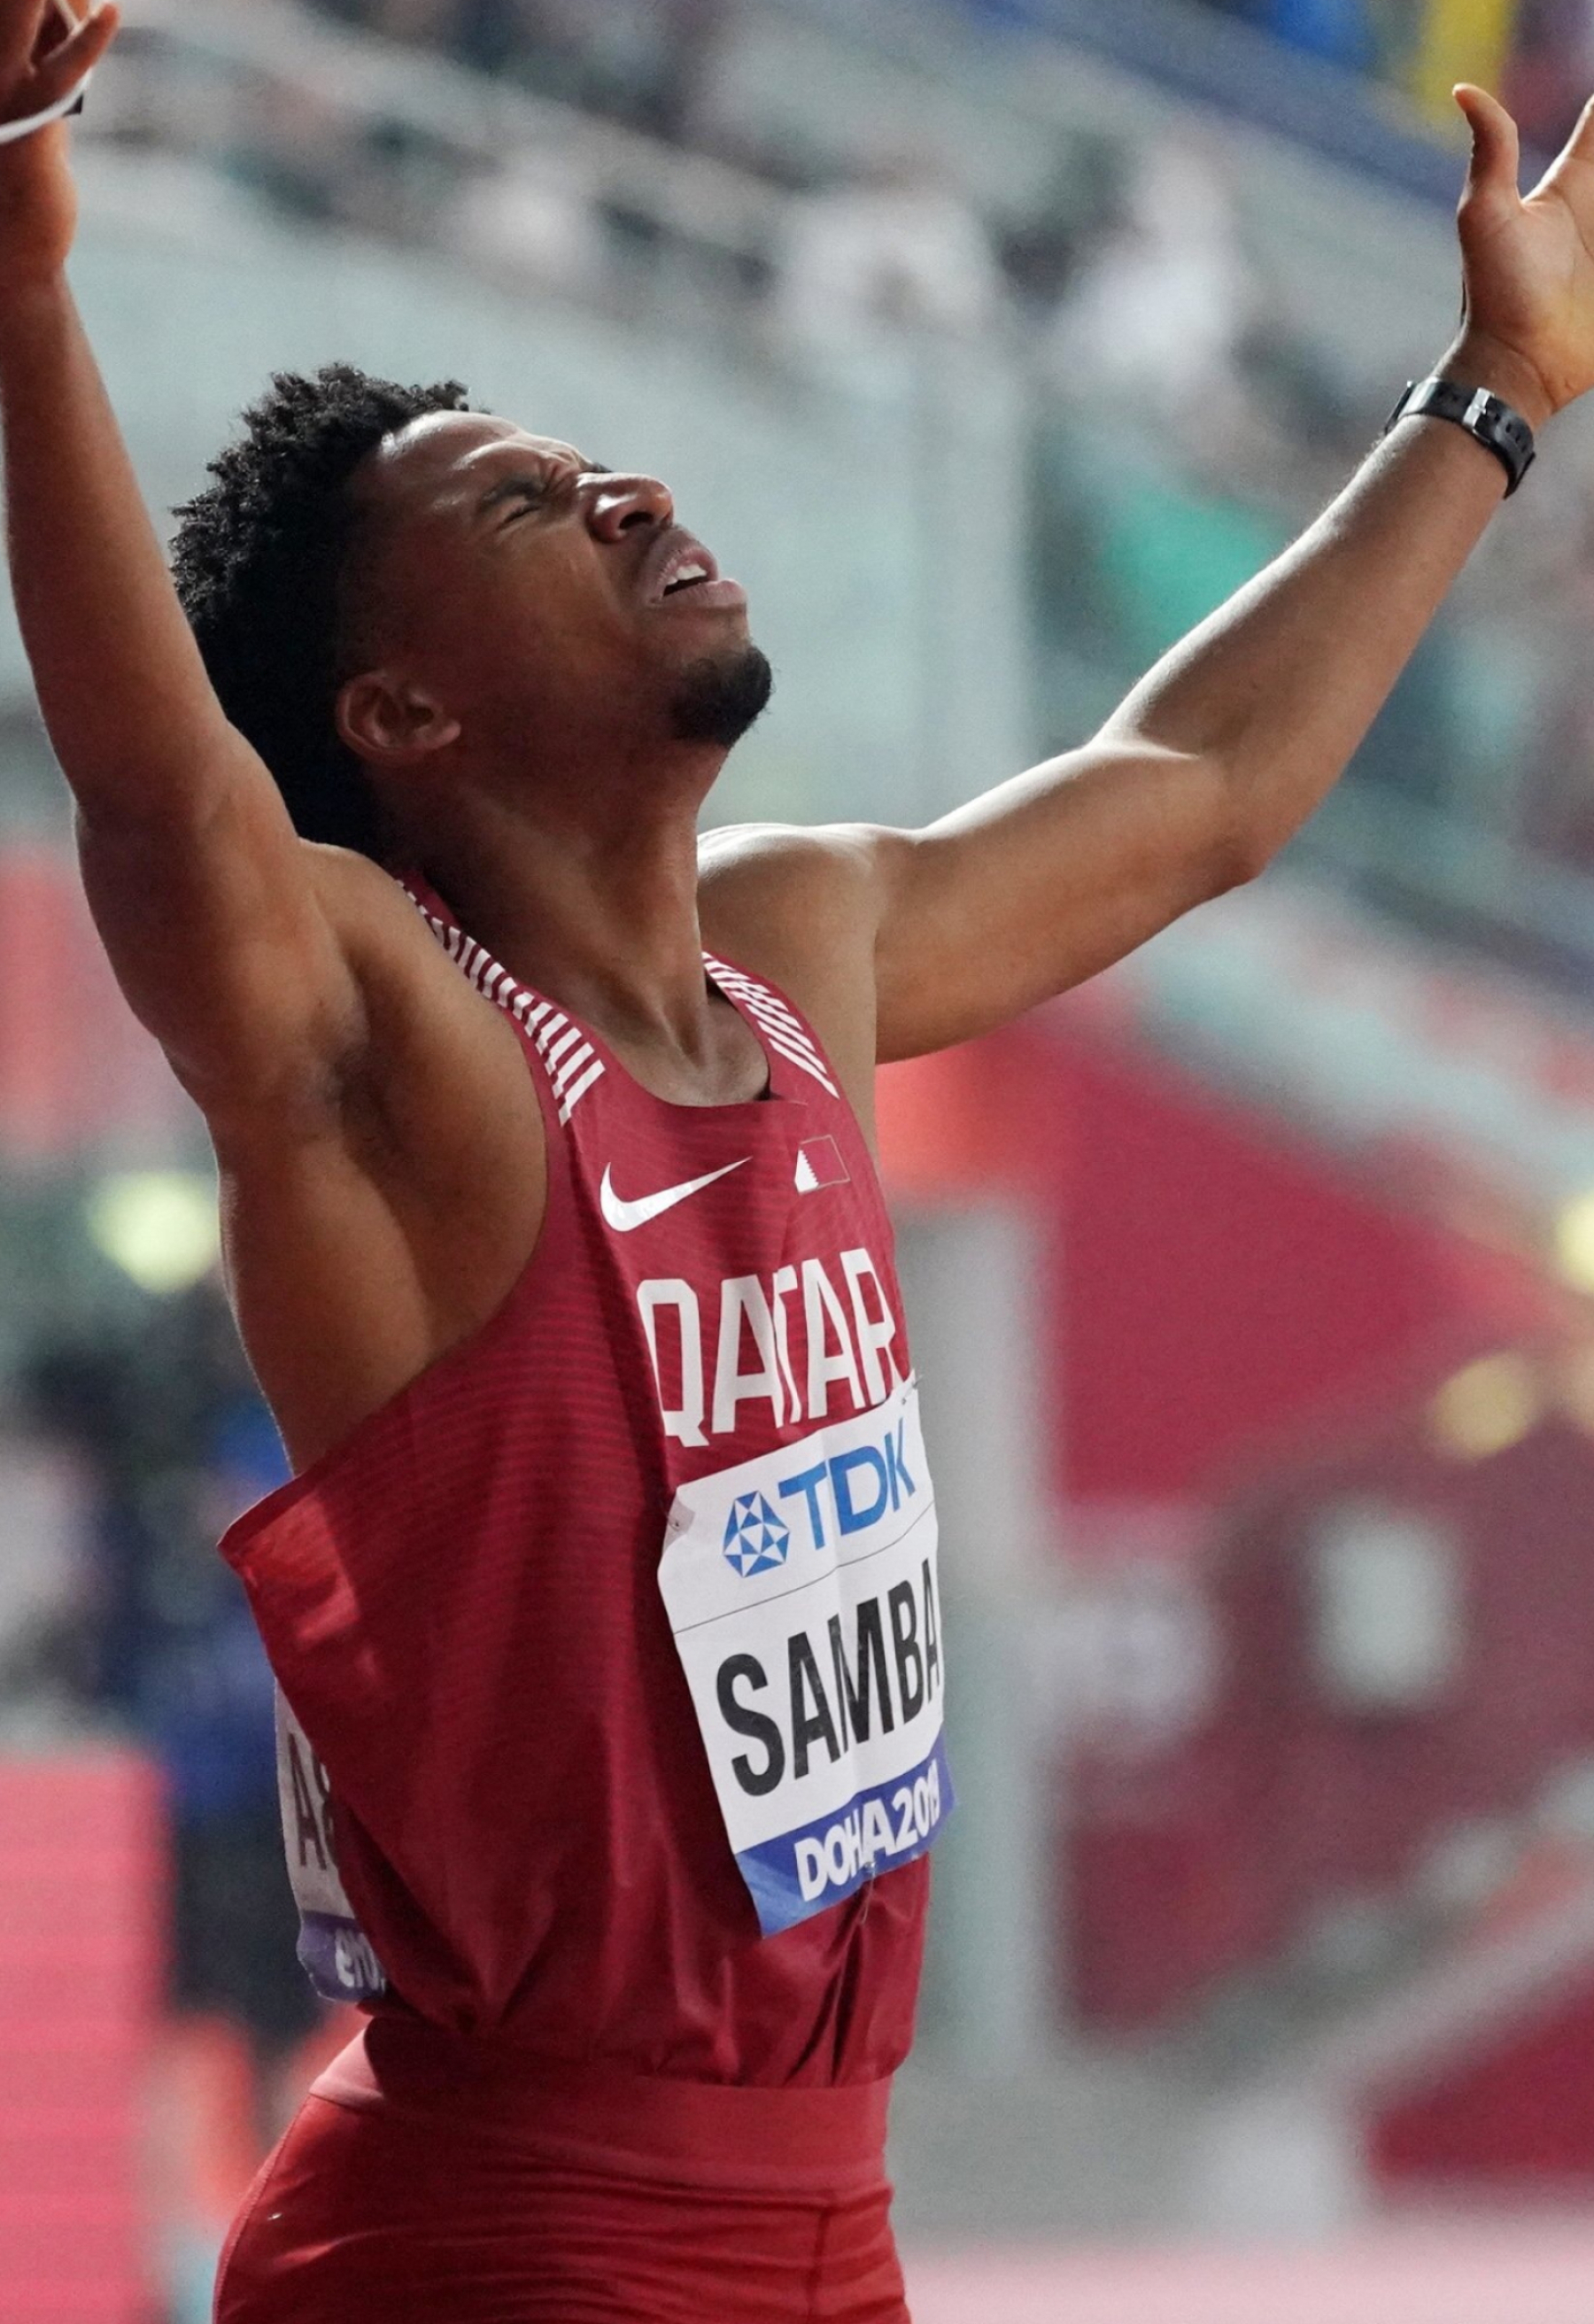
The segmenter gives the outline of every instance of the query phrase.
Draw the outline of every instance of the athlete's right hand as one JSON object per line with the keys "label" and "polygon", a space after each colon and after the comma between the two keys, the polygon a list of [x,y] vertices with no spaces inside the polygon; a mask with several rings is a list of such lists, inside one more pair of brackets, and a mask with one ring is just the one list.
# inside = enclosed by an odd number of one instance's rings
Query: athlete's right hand
{"label": "athlete's right hand", "polygon": [[[68,163],[69,135],[65,123],[53,124],[19,141],[0,144],[0,300],[32,282],[50,280],[63,267],[73,240],[77,217],[76,195]],[[108,0],[70,29],[52,0],[0,0],[0,124],[25,119],[66,97],[106,53],[119,30],[119,10]],[[73,0],[72,14],[78,16],[88,0]]]}

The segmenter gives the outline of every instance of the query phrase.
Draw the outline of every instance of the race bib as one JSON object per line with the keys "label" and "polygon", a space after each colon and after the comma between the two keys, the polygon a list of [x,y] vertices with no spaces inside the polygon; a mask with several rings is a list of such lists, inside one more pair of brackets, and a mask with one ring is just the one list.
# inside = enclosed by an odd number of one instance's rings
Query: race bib
{"label": "race bib", "polygon": [[290,1879],[301,1923],[297,1956],[318,1992],[331,2001],[354,2002],[373,1998],[386,1989],[387,1980],[371,1944],[358,1924],[337,1870],[330,1789],[324,1767],[280,1689],[276,1697],[279,1790]]}
{"label": "race bib", "polygon": [[934,1495],[923,1451],[916,1384],[910,1380],[870,1413],[822,1427],[797,1443],[682,1488],[670,1511],[660,1568],[660,1588],[702,1731],[727,1836],[767,1936],[845,1899],[873,1876],[927,1851],[954,1801],[943,1747],[944,1662]]}

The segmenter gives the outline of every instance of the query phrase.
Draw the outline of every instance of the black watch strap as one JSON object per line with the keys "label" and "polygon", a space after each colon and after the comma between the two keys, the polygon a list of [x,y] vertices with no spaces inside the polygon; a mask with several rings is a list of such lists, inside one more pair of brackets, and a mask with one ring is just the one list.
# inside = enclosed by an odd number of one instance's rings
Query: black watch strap
{"label": "black watch strap", "polygon": [[1536,457],[1534,432],[1527,421],[1511,407],[1485,389],[1470,387],[1435,375],[1420,382],[1410,382],[1382,431],[1387,435],[1403,418],[1426,416],[1456,422],[1497,458],[1507,474],[1506,498],[1516,492]]}

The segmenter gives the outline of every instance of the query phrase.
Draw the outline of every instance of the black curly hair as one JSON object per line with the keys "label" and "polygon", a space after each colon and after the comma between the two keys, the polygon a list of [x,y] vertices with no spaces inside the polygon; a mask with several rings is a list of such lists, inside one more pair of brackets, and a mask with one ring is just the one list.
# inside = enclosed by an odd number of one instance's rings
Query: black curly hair
{"label": "black curly hair", "polygon": [[339,740],[333,715],[336,687],[349,673],[339,666],[338,583],[353,535],[353,512],[346,487],[355,469],[385,437],[428,413],[473,409],[458,382],[403,387],[339,362],[309,375],[276,374],[270,392],[244,414],[244,435],[209,465],[210,486],[178,509],[171,564],[178,591],[223,710],[257,751],[277,781],[300,836],[383,858],[383,822],[362,763]]}

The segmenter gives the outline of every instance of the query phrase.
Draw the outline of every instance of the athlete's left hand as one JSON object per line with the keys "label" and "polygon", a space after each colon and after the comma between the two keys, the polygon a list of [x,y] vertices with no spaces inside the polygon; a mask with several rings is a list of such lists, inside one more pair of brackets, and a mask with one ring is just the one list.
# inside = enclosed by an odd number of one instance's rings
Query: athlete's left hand
{"label": "athlete's left hand", "polygon": [[1516,125],[1502,104],[1480,88],[1463,84],[1455,97],[1473,134],[1471,162],[1458,216],[1465,292],[1463,331],[1442,370],[1450,375],[1488,385],[1518,408],[1534,427],[1594,386],[1594,99],[1587,106],[1564,150],[1525,199],[1518,189],[1519,149]]}

